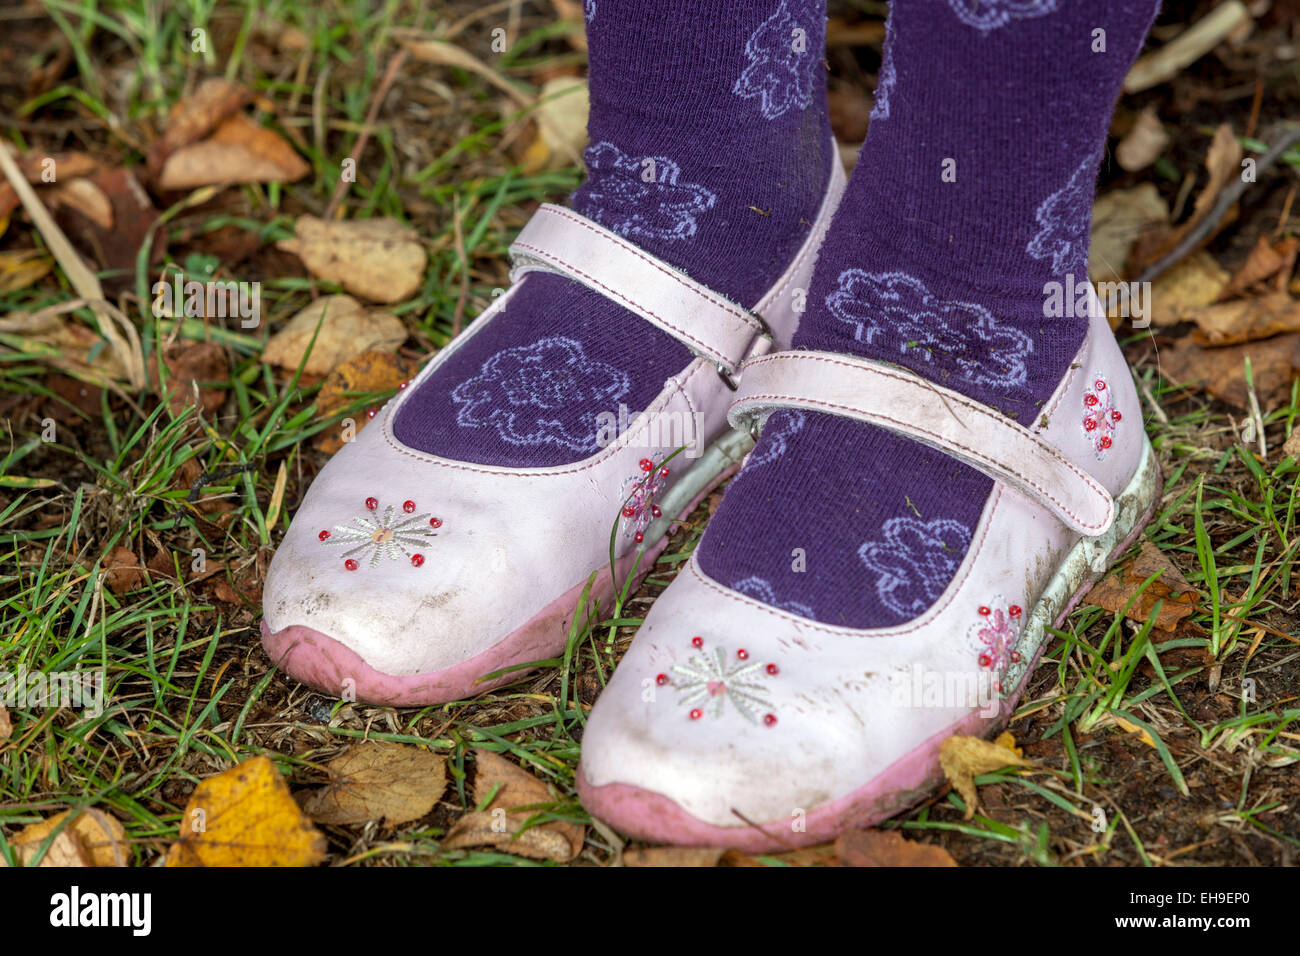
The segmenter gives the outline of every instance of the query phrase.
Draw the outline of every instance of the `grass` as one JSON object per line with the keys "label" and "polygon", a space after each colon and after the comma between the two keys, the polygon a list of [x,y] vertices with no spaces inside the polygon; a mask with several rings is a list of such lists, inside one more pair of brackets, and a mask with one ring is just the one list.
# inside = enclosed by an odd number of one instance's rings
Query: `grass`
{"label": "grass", "polygon": [[[265,333],[155,317],[140,294],[131,314],[151,355],[174,339],[219,341],[231,359],[227,404],[215,420],[108,388],[80,396],[27,344],[6,339],[0,357],[0,398],[6,410],[0,468],[0,670],[102,671],[107,705],[96,717],[49,709],[14,710],[12,739],[0,744],[0,854],[18,829],[68,807],[100,807],[124,822],[137,865],[151,864],[176,836],[186,798],[200,779],[256,754],[270,755],[296,786],[324,780],[324,763],[362,737],[424,746],[448,757],[453,782],[433,815],[405,828],[327,827],[333,865],[536,865],[507,854],[441,850],[440,836],[472,804],[465,755],[476,746],[506,754],[552,785],[557,799],[535,817],[591,822],[576,800],[573,781],[587,712],[653,601],[696,546],[717,492],[678,531],[641,589],[577,616],[564,652],[539,673],[477,699],[437,707],[392,709],[331,701],[278,675],[259,648],[257,581],[322,458],[311,438],[389,396],[363,393],[326,418],[315,403],[320,383],[276,373],[259,360]],[[1146,335],[1125,343],[1148,406],[1146,423],[1166,476],[1165,494],[1146,535],[1175,562],[1204,598],[1173,640],[1156,641],[1153,628],[1085,604],[1056,632],[1010,727],[1037,768],[981,776],[981,809],[967,822],[960,797],[946,791],[888,825],[943,845],[962,863],[1057,865],[1282,862],[1300,845],[1295,764],[1300,758],[1300,640],[1297,636],[1297,462],[1273,451],[1265,461],[1244,445],[1228,409],[1167,381]],[[16,122],[6,132],[14,145],[80,149],[130,165],[142,164],[150,130],[198,77],[222,74],[248,83],[277,106],[267,121],[296,142],[313,174],[294,186],[231,188],[200,204],[176,203],[162,226],[185,274],[261,281],[266,325],[272,328],[330,287],[289,269],[268,250],[302,212],[320,214],[358,137],[399,26],[430,31],[456,23],[461,42],[483,51],[504,7],[454,3],[271,0],[245,9],[196,0],[169,4],[103,0],[47,0],[45,10],[70,49],[72,75],[30,99],[0,85]],[[399,78],[345,204],[348,217],[395,216],[419,229],[431,258],[422,289],[399,308],[420,359],[446,343],[506,285],[505,248],[532,203],[562,199],[579,181],[576,168],[526,174],[503,145],[519,139],[522,110],[499,110],[498,93],[471,75],[410,64]],[[509,53],[492,66],[529,96],[545,71],[581,62],[548,12],[528,9]],[[55,279],[0,297],[0,312],[31,311],[74,297],[58,272]],[[107,587],[113,548],[132,550],[153,572],[128,592]],[[1261,417],[1269,448],[1277,449],[1300,413],[1295,389],[1287,403]],[[592,826],[582,863],[616,859],[622,839]],[[252,234],[264,250],[252,259],[225,262],[218,236]],[[288,27],[301,32],[306,45],[277,48]],[[207,52],[192,51],[194,29],[207,30]]]}

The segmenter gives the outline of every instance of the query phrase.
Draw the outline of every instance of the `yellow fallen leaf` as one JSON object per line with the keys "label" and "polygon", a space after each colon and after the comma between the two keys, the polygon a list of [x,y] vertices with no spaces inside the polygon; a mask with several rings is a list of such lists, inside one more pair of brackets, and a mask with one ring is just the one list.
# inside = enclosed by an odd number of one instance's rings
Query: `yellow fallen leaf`
{"label": "yellow fallen leaf", "polygon": [[1153,749],[1158,749],[1151,735],[1144,729],[1118,715],[1110,714],[1111,717],[1117,725],[1129,732],[1137,735],[1140,741]]}
{"label": "yellow fallen leaf", "polygon": [[[395,389],[411,379],[415,371],[414,366],[396,354],[379,350],[369,350],[346,360],[331,371],[316,396],[318,412],[322,417],[330,417],[356,400],[358,393],[381,393]],[[351,435],[345,435],[343,429],[349,427],[341,423],[339,427],[320,432],[313,439],[314,447],[331,454],[339,450],[346,441],[356,437],[369,421],[366,415],[356,415],[351,420]]]}
{"label": "yellow fallen leaf", "polygon": [[356,745],[329,763],[330,784],[308,795],[303,804],[304,811],[316,822],[331,824],[356,824],[382,820],[391,825],[415,820],[429,813],[446,788],[445,760],[440,756],[415,747],[387,742],[370,741]]}
{"label": "yellow fallen leaf", "polygon": [[9,714],[4,705],[0,704],[0,742],[9,739],[12,734],[13,729]]}
{"label": "yellow fallen leaf", "polygon": [[1019,751],[1007,745],[1010,734],[1002,734],[995,743],[973,736],[954,736],[941,743],[939,757],[941,767],[950,784],[956,789],[966,805],[965,819],[971,819],[978,806],[978,796],[973,777],[1009,766],[1026,766],[1030,764]]}
{"label": "yellow fallen leaf", "polygon": [[[406,339],[407,331],[401,320],[387,312],[366,309],[346,294],[322,297],[293,316],[283,328],[269,339],[263,353],[263,360],[269,364],[293,370],[299,366],[309,346],[311,350],[304,367],[306,375],[323,376],[349,359],[369,350],[393,351]],[[316,334],[318,322],[321,330]]]}
{"label": "yellow fallen leaf", "polygon": [[1172,326],[1190,320],[1191,313],[1217,301],[1229,282],[1230,276],[1207,251],[1199,250],[1181,260],[1154,281],[1150,294],[1151,322],[1158,327]]}
{"label": "yellow fallen leaf", "polygon": [[842,865],[860,867],[957,867],[957,863],[946,850],[939,846],[908,840],[895,831],[872,830],[852,831],[841,835],[835,842],[836,856]]}
{"label": "yellow fallen leaf", "polygon": [[428,257],[415,231],[390,218],[340,221],[327,221],[311,216],[301,216],[295,224],[295,238],[278,242],[277,247],[298,256],[313,276],[337,282],[347,291],[376,302],[393,303],[407,299],[420,288]]}
{"label": "yellow fallen leaf", "polygon": [[[130,855],[123,825],[114,817],[95,808],[79,812],[69,810],[41,822],[27,826],[10,841],[25,865],[34,859],[41,845],[62,822],[71,818],[53,842],[39,866],[124,867],[128,865]],[[4,866],[4,860],[0,857],[0,866]]]}
{"label": "yellow fallen leaf", "polygon": [[32,285],[50,272],[53,266],[53,260],[36,250],[21,250],[0,253],[0,294],[17,291]]}
{"label": "yellow fallen leaf", "polygon": [[165,160],[159,180],[159,187],[166,190],[185,190],[226,183],[293,182],[307,175],[311,168],[285,140],[272,130],[261,126],[241,112],[223,120],[208,138],[179,148]]}
{"label": "yellow fallen leaf", "polygon": [[181,822],[179,840],[168,850],[166,866],[308,866],[319,862],[326,854],[326,839],[303,815],[273,763],[266,756],[258,756],[199,783],[189,801]]}

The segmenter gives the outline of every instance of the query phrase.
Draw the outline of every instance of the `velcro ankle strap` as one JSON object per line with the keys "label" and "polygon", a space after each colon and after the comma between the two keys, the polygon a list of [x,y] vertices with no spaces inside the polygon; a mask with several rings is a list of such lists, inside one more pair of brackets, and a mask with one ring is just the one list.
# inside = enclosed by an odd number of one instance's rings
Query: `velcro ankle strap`
{"label": "velcro ankle strap", "polygon": [[1106,532],[1114,519],[1115,503],[1106,488],[1042,437],[964,395],[935,384],[896,366],[841,354],[810,351],[786,351],[755,358],[746,363],[728,416],[733,426],[761,425],[772,412],[785,407],[825,412],[874,424],[941,450],[1039,502],[1074,531],[1090,537]]}
{"label": "velcro ankle strap", "polygon": [[564,275],[612,299],[683,343],[696,354],[711,360],[730,376],[747,356],[765,351],[767,343],[755,343],[757,337],[771,338],[765,324],[760,318],[602,226],[563,207],[545,203],[533,216],[510,247],[513,280],[530,271],[547,271]]}

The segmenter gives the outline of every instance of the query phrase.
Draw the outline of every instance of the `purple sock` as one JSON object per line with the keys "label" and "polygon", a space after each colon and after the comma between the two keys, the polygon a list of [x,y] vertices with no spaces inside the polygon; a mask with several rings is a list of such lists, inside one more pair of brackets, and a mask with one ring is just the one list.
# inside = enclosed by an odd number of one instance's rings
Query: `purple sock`
{"label": "purple sock", "polygon": [[[869,135],[818,262],[795,347],[843,352],[897,363],[1029,425],[1057,385],[1086,333],[1087,318],[1044,318],[1045,283],[1087,279],[1088,238],[1094,187],[1112,107],[1156,10],[1156,0],[910,0],[893,4]],[[729,489],[700,545],[700,562],[710,576],[772,605],[833,625],[863,628],[900,624],[927,610],[945,589],[962,560],[993,480],[941,453],[867,424],[816,413],[782,412],[771,417],[749,464]]]}
{"label": "purple sock", "polygon": [[[746,307],[755,304],[783,272],[806,237],[825,190],[831,159],[825,96],[823,0],[676,0],[598,0],[586,4],[591,104],[587,181],[571,198],[572,207]],[[552,466],[581,460],[597,453],[597,415],[626,405],[631,416],[644,409],[694,357],[682,344],[611,301],[562,277],[530,275],[504,312],[456,353],[408,399],[394,425],[397,438],[426,452],[459,460],[502,466]]]}

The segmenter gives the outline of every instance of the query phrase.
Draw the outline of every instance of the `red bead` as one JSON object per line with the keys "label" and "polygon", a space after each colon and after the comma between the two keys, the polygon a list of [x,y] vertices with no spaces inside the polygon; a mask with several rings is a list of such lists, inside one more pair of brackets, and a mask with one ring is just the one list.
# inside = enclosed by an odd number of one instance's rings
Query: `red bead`
{"label": "red bead", "polygon": [[326,530],[321,530],[318,537],[321,542],[326,541],[331,535],[330,531]]}
{"label": "red bead", "polygon": [[1017,605],[1011,605],[1008,609],[1008,614],[1013,618],[1017,618],[1021,616],[1023,610]]}
{"label": "red bead", "polygon": [[994,690],[998,693],[1002,693],[1002,685],[1000,681],[996,681],[993,685]]}
{"label": "red bead", "polygon": [[987,606],[980,606],[978,609],[978,613],[982,616],[989,616],[991,612],[990,608]]}
{"label": "red bead", "polygon": [[769,727],[774,726],[777,722],[777,717],[773,714],[769,713],[764,716],[763,721],[765,725]]}
{"label": "red bead", "polygon": [[660,686],[664,685],[668,682],[668,678],[666,674],[661,673],[656,676],[656,684]]}
{"label": "red bead", "polygon": [[1012,663],[1019,663],[1021,659],[1021,655],[1017,652],[1013,651],[1010,655],[1010,659]]}
{"label": "red bead", "polygon": [[652,460],[648,458],[641,459],[639,464],[642,471],[648,472],[653,470],[654,464]]}
{"label": "red bead", "polygon": [[1104,380],[1098,379],[1094,384],[1096,391],[1104,391],[1107,387]]}
{"label": "red bead", "polygon": [[695,708],[691,710],[689,715],[691,720],[697,720],[701,717],[703,712],[700,708]]}
{"label": "red bead", "polygon": [[1099,441],[1099,445],[1104,449],[1110,448],[1112,444],[1112,439],[1108,436],[1102,436]]}
{"label": "red bead", "polygon": [[1122,417],[1120,410],[1113,410],[1110,412],[1112,421],[1117,422],[1121,421]]}
{"label": "red bead", "polygon": [[749,655],[745,649],[742,648],[737,650],[737,658],[742,661],[747,659]]}
{"label": "red bead", "polygon": [[418,567],[422,566],[425,560],[423,555],[419,553],[415,553],[410,557],[410,562],[413,566]]}
{"label": "red bead", "polygon": [[367,497],[365,500],[365,507],[369,510],[375,511],[378,506],[378,502],[376,498],[372,497]]}
{"label": "red bead", "polygon": [[347,559],[344,563],[345,568],[349,571],[354,571],[358,569],[358,564],[356,560],[352,559]]}
{"label": "red bead", "polygon": [[374,408],[367,411],[367,415],[368,419],[372,419],[376,416],[377,412]]}
{"label": "red bead", "polygon": [[980,654],[978,660],[981,667],[986,667],[990,666],[991,662],[991,657],[987,654]]}
{"label": "red bead", "polygon": [[403,503],[403,509],[407,514],[415,512],[416,506],[413,500],[408,500]]}
{"label": "red bead", "polygon": [[659,473],[661,477],[666,477],[670,474],[669,468],[665,466],[660,469]]}
{"label": "red bead", "polygon": [[767,664],[765,669],[768,675],[776,675],[779,673],[779,669],[777,665],[772,663]]}
{"label": "red bead", "polygon": [[703,644],[703,639],[699,636],[694,636],[691,641],[692,645],[696,648],[702,648]]}
{"label": "red bead", "polygon": [[632,506],[628,505],[622,509],[622,513],[623,517],[630,518],[636,515],[636,509]]}
{"label": "red bead", "polygon": [[662,509],[657,505],[652,505],[651,510],[652,517],[657,518],[662,517]]}
{"label": "red bead", "polygon": [[1084,425],[1085,431],[1094,431],[1096,427],[1096,423],[1093,419],[1089,418],[1084,420]]}
{"label": "red bead", "polygon": [[1085,395],[1085,404],[1090,407],[1097,405],[1099,400],[1097,396],[1092,394]]}
{"label": "red bead", "polygon": [[436,529],[441,527],[443,522],[440,518],[435,517],[430,519],[429,523],[431,527]]}
{"label": "red bead", "polygon": [[644,533],[639,531],[634,534],[634,541],[637,543],[642,543],[644,540]]}
{"label": "red bead", "polygon": [[398,389],[400,390],[405,389],[408,385],[410,381],[406,381],[399,384]]}

